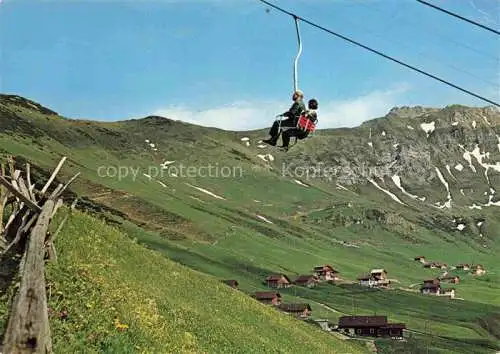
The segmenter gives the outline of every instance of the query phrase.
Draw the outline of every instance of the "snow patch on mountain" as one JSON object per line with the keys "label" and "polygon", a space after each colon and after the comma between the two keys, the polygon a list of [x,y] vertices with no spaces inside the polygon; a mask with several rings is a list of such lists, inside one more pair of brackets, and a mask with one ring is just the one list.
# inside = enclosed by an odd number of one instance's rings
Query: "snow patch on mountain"
{"label": "snow patch on mountain", "polygon": [[400,176],[396,175],[393,175],[392,178],[393,181],[398,188],[406,195],[414,199],[418,199],[422,201],[425,201],[426,198],[424,197],[419,197],[408,192],[403,188],[401,184],[401,180]]}
{"label": "snow patch on mountain", "polygon": [[370,178],[370,179],[367,180],[374,185],[377,188],[390,196],[392,199],[401,204],[406,205],[406,204],[401,201],[398,197],[389,191],[379,186],[374,180]]}
{"label": "snow patch on mountain", "polygon": [[195,186],[188,183],[184,183],[187,185],[198,190],[215,198],[224,200],[226,199],[222,197],[213,193],[212,192],[200,187]]}
{"label": "snow patch on mountain", "polygon": [[268,223],[273,224],[273,222],[272,222],[263,216],[260,215],[256,215],[256,217]]}
{"label": "snow patch on mountain", "polygon": [[439,169],[440,168],[435,167],[436,172],[443,185],[445,186],[447,193],[447,200],[441,207],[451,208],[451,205],[452,199],[448,183],[447,182]]}
{"label": "snow patch on mountain", "polygon": [[299,180],[296,179],[294,180],[295,182],[296,183],[303,186],[308,187],[309,187],[308,185],[304,183]]}
{"label": "snow patch on mountain", "polygon": [[447,163],[446,168],[450,176],[454,179],[456,179],[454,175],[453,175],[451,171],[451,168]]}
{"label": "snow patch on mountain", "polygon": [[433,121],[429,123],[421,123],[420,126],[422,130],[426,133],[427,137],[429,137],[431,133],[435,130],[435,121]]}

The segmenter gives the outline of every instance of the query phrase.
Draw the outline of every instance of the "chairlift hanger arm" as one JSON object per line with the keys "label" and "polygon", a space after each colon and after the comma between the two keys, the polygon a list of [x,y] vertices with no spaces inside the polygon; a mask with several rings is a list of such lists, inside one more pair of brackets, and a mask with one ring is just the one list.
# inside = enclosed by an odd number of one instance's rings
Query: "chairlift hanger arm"
{"label": "chairlift hanger arm", "polygon": [[295,15],[293,15],[295,22],[297,36],[298,44],[298,51],[294,64],[294,91],[298,91],[298,61],[302,52],[302,43],[300,34],[298,17]]}

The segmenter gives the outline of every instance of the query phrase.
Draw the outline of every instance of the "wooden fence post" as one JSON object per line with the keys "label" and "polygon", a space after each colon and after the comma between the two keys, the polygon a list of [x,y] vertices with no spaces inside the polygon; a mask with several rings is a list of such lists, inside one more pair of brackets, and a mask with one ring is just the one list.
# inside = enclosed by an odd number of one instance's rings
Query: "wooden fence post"
{"label": "wooden fence post", "polygon": [[47,301],[45,285],[44,262],[45,249],[44,244],[50,220],[55,204],[53,200],[47,200],[35,225],[30,234],[27,247],[25,261],[23,266],[19,291],[15,298],[5,334],[3,351],[10,354],[25,353],[52,353],[52,347],[47,308]]}

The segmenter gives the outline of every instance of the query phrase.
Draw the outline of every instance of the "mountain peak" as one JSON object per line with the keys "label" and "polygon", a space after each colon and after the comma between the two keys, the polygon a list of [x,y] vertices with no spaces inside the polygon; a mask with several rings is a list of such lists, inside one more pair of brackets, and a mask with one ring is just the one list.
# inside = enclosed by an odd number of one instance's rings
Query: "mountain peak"
{"label": "mountain peak", "polygon": [[20,96],[16,95],[0,94],[0,104],[4,104],[7,105],[12,104],[26,108],[31,110],[35,110],[43,114],[50,115],[58,115],[58,113],[48,108],[43,106],[36,102]]}
{"label": "mountain peak", "polygon": [[440,110],[439,108],[435,108],[420,106],[397,106],[395,107],[394,107],[389,111],[388,116],[397,116],[403,118],[411,118],[423,115],[424,114],[429,113],[436,112]]}

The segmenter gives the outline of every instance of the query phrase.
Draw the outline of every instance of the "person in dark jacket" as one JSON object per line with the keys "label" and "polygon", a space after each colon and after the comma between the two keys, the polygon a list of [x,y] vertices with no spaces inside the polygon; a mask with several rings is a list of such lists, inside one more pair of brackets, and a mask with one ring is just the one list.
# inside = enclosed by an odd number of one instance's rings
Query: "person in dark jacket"
{"label": "person in dark jacket", "polygon": [[[284,131],[282,135],[282,139],[283,143],[282,147],[286,152],[288,149],[289,143],[291,137],[296,137],[299,141],[305,138],[309,135],[309,131],[305,130],[296,127],[291,129]],[[317,115],[318,103],[316,99],[310,99],[308,102],[308,109],[305,113],[305,117],[311,121],[311,122],[316,124],[317,120]]]}
{"label": "person in dark jacket", "polygon": [[295,127],[302,112],[305,111],[305,105],[303,102],[304,95],[303,95],[302,91],[298,90],[294,92],[292,99],[294,102],[288,111],[287,111],[277,117],[287,117],[287,119],[281,121],[281,126],[279,120],[275,121],[270,129],[269,134],[272,137],[262,141],[265,143],[275,146],[281,132],[280,126],[283,127]]}

